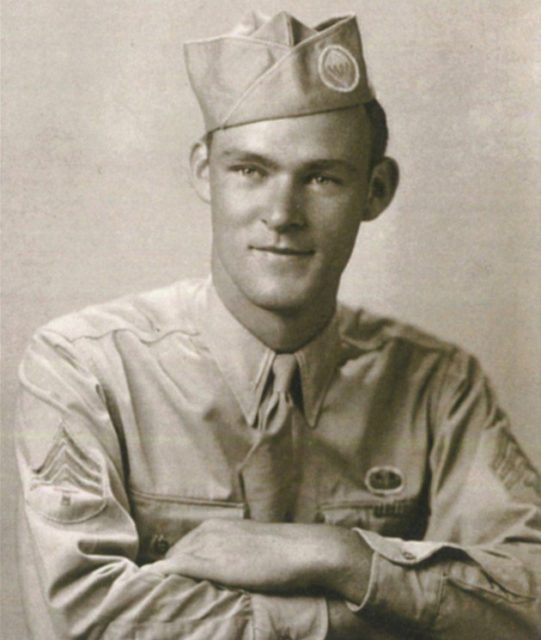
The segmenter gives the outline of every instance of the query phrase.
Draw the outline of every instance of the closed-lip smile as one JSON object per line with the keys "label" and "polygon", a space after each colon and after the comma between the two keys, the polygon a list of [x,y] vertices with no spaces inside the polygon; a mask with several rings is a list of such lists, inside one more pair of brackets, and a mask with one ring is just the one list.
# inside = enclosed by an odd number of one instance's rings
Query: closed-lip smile
{"label": "closed-lip smile", "polygon": [[258,251],[270,253],[278,255],[289,256],[305,256],[313,254],[315,252],[312,250],[308,250],[291,247],[284,247],[272,245],[263,245],[261,246],[251,246],[251,249]]}

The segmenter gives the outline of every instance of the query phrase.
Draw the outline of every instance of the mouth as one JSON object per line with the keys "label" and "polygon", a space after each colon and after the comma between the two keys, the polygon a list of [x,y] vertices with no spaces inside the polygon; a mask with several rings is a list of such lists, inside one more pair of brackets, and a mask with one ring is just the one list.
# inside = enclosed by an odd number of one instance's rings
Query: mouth
{"label": "mouth", "polygon": [[314,251],[312,250],[296,248],[297,247],[286,247],[271,245],[265,245],[261,246],[251,246],[250,249],[260,252],[278,256],[291,257],[305,257],[313,255]]}

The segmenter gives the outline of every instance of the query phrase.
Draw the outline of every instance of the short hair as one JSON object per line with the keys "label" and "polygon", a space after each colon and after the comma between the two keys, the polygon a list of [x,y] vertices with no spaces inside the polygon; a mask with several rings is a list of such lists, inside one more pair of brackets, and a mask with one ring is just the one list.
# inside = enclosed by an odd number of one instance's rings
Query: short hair
{"label": "short hair", "polygon": [[386,115],[385,111],[377,99],[373,99],[363,105],[369,121],[371,145],[370,154],[370,167],[371,169],[384,158],[387,147],[389,134]]}
{"label": "short hair", "polygon": [[[369,169],[372,170],[383,158],[385,154],[388,142],[389,135],[386,114],[383,108],[377,99],[373,99],[363,105],[369,121],[370,131],[370,164]],[[205,134],[202,140],[210,151],[214,130]]]}

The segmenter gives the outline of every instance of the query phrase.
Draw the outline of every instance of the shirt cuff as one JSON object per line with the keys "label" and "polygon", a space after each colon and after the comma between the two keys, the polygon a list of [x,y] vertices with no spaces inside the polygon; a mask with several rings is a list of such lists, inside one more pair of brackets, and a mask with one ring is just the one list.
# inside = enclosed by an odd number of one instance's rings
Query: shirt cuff
{"label": "shirt cuff", "polygon": [[255,594],[251,594],[254,623],[254,640],[325,640],[328,630],[328,613],[326,600],[322,597],[289,596],[287,597]]}
{"label": "shirt cuff", "polygon": [[424,565],[420,564],[448,545],[441,543],[406,541],[396,538],[387,538],[373,532],[355,529],[374,552],[367,591],[363,600],[359,605],[347,603],[350,610],[394,618],[421,628],[429,628],[437,615],[443,583],[443,568],[441,564]]}

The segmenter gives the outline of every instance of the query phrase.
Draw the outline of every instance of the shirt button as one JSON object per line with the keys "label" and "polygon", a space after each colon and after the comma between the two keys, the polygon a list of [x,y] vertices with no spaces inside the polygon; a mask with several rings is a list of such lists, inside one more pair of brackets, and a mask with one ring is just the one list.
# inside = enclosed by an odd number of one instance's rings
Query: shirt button
{"label": "shirt button", "polygon": [[165,537],[161,534],[154,536],[152,545],[154,552],[159,555],[165,555],[170,548],[170,544]]}
{"label": "shirt button", "polygon": [[412,561],[417,560],[416,555],[406,550],[402,550],[401,553],[402,557],[407,560]]}

